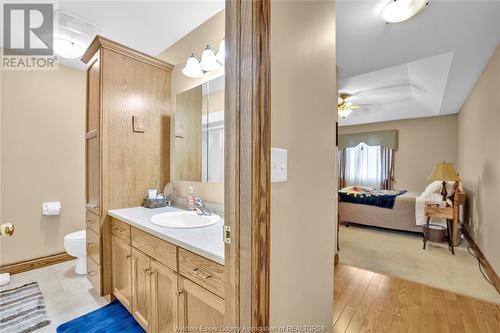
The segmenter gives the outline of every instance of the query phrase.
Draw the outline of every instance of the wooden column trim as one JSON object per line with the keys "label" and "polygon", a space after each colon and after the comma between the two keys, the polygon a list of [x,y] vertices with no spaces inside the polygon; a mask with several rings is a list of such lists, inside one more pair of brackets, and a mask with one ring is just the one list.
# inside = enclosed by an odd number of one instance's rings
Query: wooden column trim
{"label": "wooden column trim", "polygon": [[231,244],[226,246],[225,253],[227,290],[226,291],[226,324],[230,326],[269,327],[269,278],[270,184],[270,150],[271,146],[270,107],[270,54],[269,47],[270,1],[266,0],[257,1],[229,0],[226,3],[226,58],[225,143],[225,223],[231,227]]}

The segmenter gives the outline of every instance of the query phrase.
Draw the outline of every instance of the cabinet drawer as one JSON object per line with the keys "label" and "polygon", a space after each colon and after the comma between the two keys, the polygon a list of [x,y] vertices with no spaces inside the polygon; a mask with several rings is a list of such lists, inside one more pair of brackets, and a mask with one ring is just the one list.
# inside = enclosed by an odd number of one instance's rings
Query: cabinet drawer
{"label": "cabinet drawer", "polygon": [[224,298],[224,266],[205,258],[183,249],[179,247],[179,273],[219,296]]}
{"label": "cabinet drawer", "polygon": [[87,278],[97,292],[98,295],[102,294],[101,293],[101,275],[100,266],[94,262],[91,258],[87,256]]}
{"label": "cabinet drawer", "polygon": [[171,269],[177,272],[177,263],[176,246],[165,241],[131,226],[131,240],[132,246],[140,250],[161,263],[162,263]]}
{"label": "cabinet drawer", "polygon": [[96,233],[89,228],[86,229],[87,246],[86,244],[87,253],[87,257],[91,257],[93,261],[99,265],[101,264],[100,255],[100,248],[101,246],[100,235]]}
{"label": "cabinet drawer", "polygon": [[88,229],[90,229],[98,234],[100,234],[100,217],[92,212],[88,210],[86,210],[86,225]]}
{"label": "cabinet drawer", "polygon": [[130,225],[114,218],[111,218],[111,229],[112,235],[125,241],[130,244],[131,230],[131,229]]}

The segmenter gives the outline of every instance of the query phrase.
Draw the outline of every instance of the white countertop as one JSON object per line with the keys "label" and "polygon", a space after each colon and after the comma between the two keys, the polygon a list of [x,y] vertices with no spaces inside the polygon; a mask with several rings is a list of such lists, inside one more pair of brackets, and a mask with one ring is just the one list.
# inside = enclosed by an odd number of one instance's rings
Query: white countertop
{"label": "white countertop", "polygon": [[177,229],[159,226],[152,224],[150,220],[152,216],[161,213],[176,211],[181,210],[173,207],[167,207],[152,209],[141,207],[136,207],[132,208],[127,208],[107,211],[109,215],[164,240],[193,252],[223,265],[224,265],[223,220],[211,226],[199,228],[183,229]]}

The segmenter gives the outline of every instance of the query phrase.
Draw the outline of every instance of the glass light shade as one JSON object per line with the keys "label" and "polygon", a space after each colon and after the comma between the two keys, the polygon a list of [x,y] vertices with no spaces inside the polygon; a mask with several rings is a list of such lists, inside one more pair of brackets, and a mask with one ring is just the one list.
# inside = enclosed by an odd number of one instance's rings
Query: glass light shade
{"label": "glass light shade", "polygon": [[352,113],[352,109],[338,109],[338,115],[342,118],[346,118]]}
{"label": "glass light shade", "polygon": [[85,50],[82,46],[70,40],[62,38],[54,38],[53,43],[53,48],[55,52],[59,55],[64,58],[71,59],[75,59],[80,58],[83,54]]}
{"label": "glass light shade", "polygon": [[208,44],[202,54],[201,59],[200,65],[202,70],[207,72],[212,71],[214,71],[220,68],[221,66],[217,61],[215,52]]}
{"label": "glass light shade", "polygon": [[381,15],[384,20],[389,23],[399,23],[407,20],[411,18],[417,14],[428,4],[428,0],[391,0],[384,8]]}
{"label": "glass light shade", "polygon": [[225,61],[225,40],[223,39],[220,43],[218,52],[217,52],[216,56],[216,60],[222,65],[224,65]]}
{"label": "glass light shade", "polygon": [[186,76],[190,77],[195,78],[203,76],[204,72],[201,68],[199,60],[193,54],[187,59],[185,67],[182,69],[182,73]]}

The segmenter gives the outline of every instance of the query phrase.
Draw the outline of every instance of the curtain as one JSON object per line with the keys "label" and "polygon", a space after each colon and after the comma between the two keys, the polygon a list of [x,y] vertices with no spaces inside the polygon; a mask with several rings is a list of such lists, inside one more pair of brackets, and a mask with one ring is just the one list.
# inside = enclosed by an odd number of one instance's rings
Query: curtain
{"label": "curtain", "polygon": [[353,186],[357,185],[364,186],[368,186],[380,189],[392,189],[394,162],[392,149],[386,147],[376,146],[370,146],[364,143],[358,145],[350,148],[340,148],[338,151],[339,189],[348,186]]}
{"label": "curtain", "polygon": [[345,175],[345,160],[346,148],[339,148],[338,151],[338,159],[337,157],[338,165],[338,189],[342,189],[346,186]]}
{"label": "curtain", "polygon": [[392,185],[394,178],[394,165],[393,150],[389,148],[385,147],[381,147],[381,162],[382,166],[381,171],[382,172],[381,177],[382,182],[381,183],[381,188],[384,189],[388,189],[388,190],[392,189]]}

